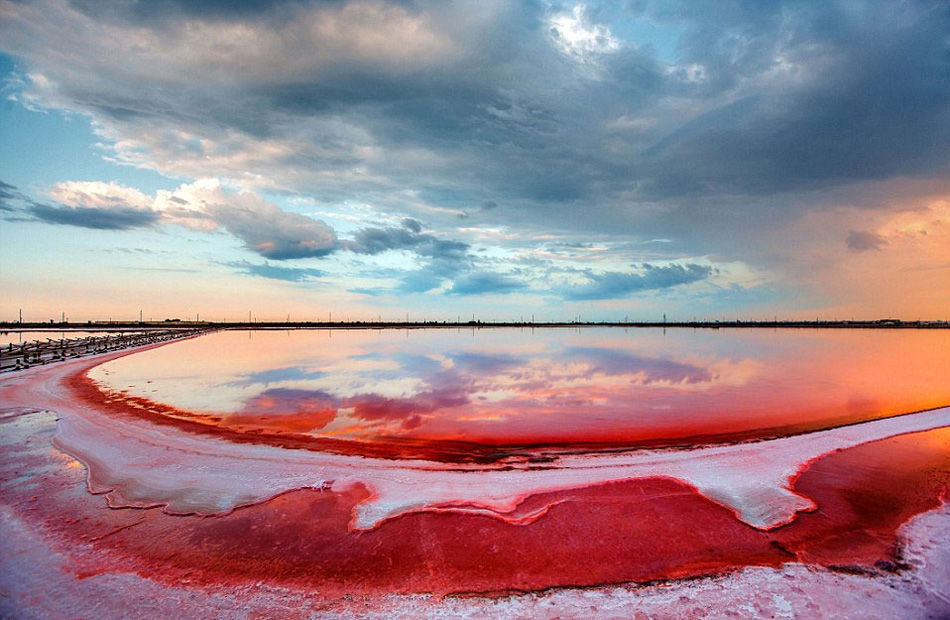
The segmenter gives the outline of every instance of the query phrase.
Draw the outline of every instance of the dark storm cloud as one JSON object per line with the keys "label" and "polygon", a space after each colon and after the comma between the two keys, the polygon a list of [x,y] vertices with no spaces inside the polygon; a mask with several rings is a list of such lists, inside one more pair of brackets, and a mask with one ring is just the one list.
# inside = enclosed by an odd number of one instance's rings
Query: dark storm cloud
{"label": "dark storm cloud", "polygon": [[562,293],[567,300],[593,300],[623,297],[638,291],[663,289],[707,279],[714,272],[711,266],[695,264],[658,266],[645,263],[640,266],[640,273],[616,272],[598,273],[587,273],[589,283],[565,289]]}
{"label": "dark storm cloud", "polygon": [[[495,11],[428,2],[356,5],[344,2],[193,2],[170,1],[151,3],[76,3],[84,12],[175,40],[187,20],[248,24],[265,38],[295,33],[294,24],[308,20],[361,32],[382,32],[398,18],[418,29],[417,41],[429,34],[448,60],[423,69],[410,62],[387,65],[385,49],[360,49],[360,38],[331,50],[318,39],[263,46],[245,58],[261,64],[260,71],[194,50],[193,75],[148,69],[178,62],[171,47],[128,59],[134,70],[107,62],[44,67],[45,54],[68,44],[62,41],[20,38],[9,45],[58,77],[58,96],[109,120],[120,131],[136,132],[140,123],[166,120],[200,132],[211,127],[237,128],[251,136],[281,139],[298,136],[321,150],[318,160],[303,152],[276,162],[263,162],[261,172],[277,175],[275,168],[316,163],[325,170],[346,170],[362,165],[397,184],[404,178],[450,187],[458,202],[470,204],[476,186],[531,203],[608,202],[619,192],[635,191],[649,200],[701,193],[770,193],[855,179],[878,179],[926,171],[947,161],[942,145],[950,138],[948,59],[943,35],[950,29],[950,11],[938,1],[890,5],[823,2],[634,3],[626,19],[644,16],[681,34],[679,64],[668,66],[631,42],[599,57],[568,57],[555,48],[543,6],[521,5]],[[409,145],[446,156],[447,166],[393,159],[365,162],[349,148],[354,136],[337,120],[371,133],[377,146],[387,150]],[[324,55],[333,63],[300,73],[264,70],[268,62],[282,68],[293,57]],[[634,136],[629,128],[604,129],[616,120],[657,119],[656,126]],[[665,107],[672,95],[700,112],[685,117]],[[327,185],[302,179],[298,183],[329,192]],[[606,139],[615,139],[616,151],[605,151]],[[486,211],[495,201],[482,201]]]}
{"label": "dark storm cloud", "polygon": [[720,90],[734,88],[741,79],[756,78],[773,82],[773,88],[761,88],[745,98],[714,109],[677,129],[644,154],[649,195],[670,196],[701,192],[771,193],[824,185],[845,180],[882,179],[898,175],[931,171],[948,162],[943,146],[950,137],[950,57],[946,52],[945,34],[950,26],[950,11],[945,3],[927,2],[901,4],[785,3],[725,3],[710,6],[702,24],[694,21],[685,40],[688,58],[706,67],[708,88]]}
{"label": "dark storm cloud", "polygon": [[38,219],[48,223],[102,230],[126,230],[151,226],[157,222],[160,215],[154,211],[119,206],[115,207],[81,207],[53,206],[35,203],[27,210]]}

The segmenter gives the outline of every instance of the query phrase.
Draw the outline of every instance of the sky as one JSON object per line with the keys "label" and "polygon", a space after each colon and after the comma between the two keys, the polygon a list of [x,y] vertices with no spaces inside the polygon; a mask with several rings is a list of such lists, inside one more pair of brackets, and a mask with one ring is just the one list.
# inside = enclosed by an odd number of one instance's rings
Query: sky
{"label": "sky", "polygon": [[570,320],[813,319],[950,319],[950,5],[945,2],[779,1],[473,2],[373,1],[0,0],[0,320],[95,320],[148,318],[292,320]]}

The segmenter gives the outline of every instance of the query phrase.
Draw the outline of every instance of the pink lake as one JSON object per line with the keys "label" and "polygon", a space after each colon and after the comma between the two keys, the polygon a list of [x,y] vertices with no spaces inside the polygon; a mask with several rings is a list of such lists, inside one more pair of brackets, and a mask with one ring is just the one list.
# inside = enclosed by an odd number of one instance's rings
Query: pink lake
{"label": "pink lake", "polygon": [[162,415],[193,420],[232,431],[333,441],[325,446],[411,445],[432,457],[459,458],[504,454],[504,449],[530,448],[601,449],[648,445],[681,445],[769,437],[944,406],[950,402],[950,331],[880,330],[684,330],[589,328],[565,329],[224,331],[114,360],[91,369],[88,376],[112,398],[131,399],[146,408],[162,405]]}

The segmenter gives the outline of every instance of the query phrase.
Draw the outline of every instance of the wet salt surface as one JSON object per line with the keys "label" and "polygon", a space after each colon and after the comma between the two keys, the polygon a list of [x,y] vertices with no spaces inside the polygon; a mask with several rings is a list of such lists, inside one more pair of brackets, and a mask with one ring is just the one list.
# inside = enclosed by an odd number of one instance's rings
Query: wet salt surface
{"label": "wet salt surface", "polygon": [[[714,432],[721,443],[696,449],[618,449],[631,435],[597,447],[556,438],[544,446],[502,450],[499,459],[479,460],[368,457],[362,450],[325,452],[312,434],[188,417],[194,411],[148,403],[135,396],[90,388],[84,370],[112,358],[112,368],[178,344],[128,356],[117,354],[33,370],[0,381],[0,400],[4,405],[48,407],[60,415],[56,444],[82,460],[88,470],[48,446],[52,428],[17,439],[20,414],[0,420],[3,443],[3,531],[58,547],[82,582],[126,580],[129,588],[179,587],[182,579],[238,599],[254,592],[279,608],[282,600],[275,592],[316,592],[337,610],[356,608],[339,597],[365,596],[366,611],[423,609],[432,614],[452,606],[437,599],[403,598],[389,607],[382,594],[527,591],[562,586],[597,586],[557,599],[569,605],[616,590],[608,584],[714,575],[753,565],[720,590],[719,605],[739,604],[733,588],[757,587],[780,598],[754,598],[759,611],[808,613],[806,603],[830,611],[832,584],[855,581],[880,594],[882,579],[911,570],[896,531],[913,516],[940,506],[950,475],[950,434],[947,408],[874,421],[884,410],[860,410],[856,425],[735,445]],[[915,379],[891,362],[867,365],[878,368],[878,402],[925,403],[941,397],[942,381],[910,399]],[[946,582],[928,578],[899,586],[910,617],[925,617],[946,596]],[[947,369],[940,351],[914,338],[875,341],[873,349],[886,360],[919,348],[927,363],[924,381]],[[787,562],[805,563],[797,574],[808,581],[812,566],[837,567],[863,576],[821,573],[803,595],[778,586],[784,572],[773,569]],[[434,422],[441,410],[431,409],[413,431],[415,441],[443,441]],[[545,596],[520,595],[510,600],[514,610],[543,615]],[[503,448],[531,426],[523,419],[493,436]],[[350,436],[377,446],[387,440],[372,423]],[[83,493],[85,476],[92,491],[106,492],[110,504],[157,508],[109,510],[102,498]],[[485,599],[467,610],[501,610],[502,598]],[[735,351],[751,346],[732,343],[721,357],[731,363],[744,360]],[[211,518],[169,515],[162,510],[219,514]],[[856,388],[843,373],[828,386],[846,384],[842,394]],[[658,355],[668,362],[682,361],[672,346]],[[699,389],[717,399],[718,389],[714,378]],[[840,412],[814,418],[819,428],[840,417]],[[259,395],[252,392],[238,399],[238,412]],[[627,389],[638,390],[660,388],[642,380]],[[398,397],[404,399],[426,388],[417,384]],[[500,383],[469,373],[468,382]],[[762,420],[744,426],[754,438]],[[688,609],[667,599],[667,611]],[[790,416],[768,427],[790,427]],[[596,381],[604,372],[595,369],[586,375]],[[803,368],[820,364],[816,353]],[[690,341],[690,348],[702,351],[705,344]]]}

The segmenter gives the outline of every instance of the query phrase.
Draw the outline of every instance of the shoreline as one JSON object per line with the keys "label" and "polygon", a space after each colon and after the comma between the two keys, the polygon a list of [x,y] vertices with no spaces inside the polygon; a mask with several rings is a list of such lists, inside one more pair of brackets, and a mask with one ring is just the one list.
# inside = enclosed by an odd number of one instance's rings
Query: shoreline
{"label": "shoreline", "polygon": [[510,321],[497,320],[447,321],[428,320],[414,321],[257,321],[250,322],[184,321],[175,320],[158,322],[116,321],[102,321],[83,323],[28,323],[0,322],[0,332],[35,331],[67,331],[72,330],[93,331],[177,329],[233,329],[237,330],[276,329],[472,329],[495,328],[549,329],[602,327],[617,328],[765,329],[950,329],[950,320],[920,321],[906,321],[898,319],[879,319],[875,320],[858,320],[804,321],[786,320],[759,321],[751,320],[652,321]]}
{"label": "shoreline", "polygon": [[[167,329],[148,329],[116,334],[113,330],[102,336],[90,336],[55,340],[47,338],[45,343],[38,340],[0,346],[0,373],[16,372],[39,366],[81,358],[86,358],[118,351],[129,351],[156,344],[164,344],[187,339],[209,333],[214,330],[204,329],[171,330]],[[76,330],[85,333],[89,330]],[[62,333],[67,330],[55,330]]]}

